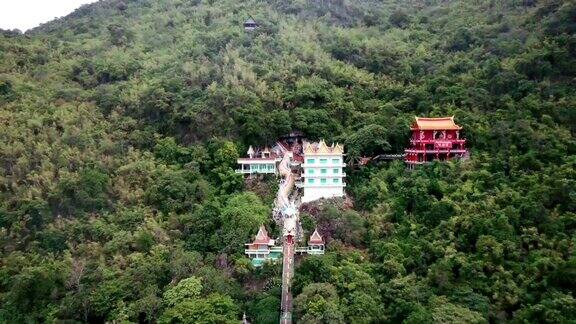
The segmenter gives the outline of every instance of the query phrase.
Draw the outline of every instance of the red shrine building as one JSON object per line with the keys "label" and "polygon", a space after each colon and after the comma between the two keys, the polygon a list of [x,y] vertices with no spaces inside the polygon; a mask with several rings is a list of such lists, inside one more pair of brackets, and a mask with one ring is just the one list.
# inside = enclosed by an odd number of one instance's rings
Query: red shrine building
{"label": "red shrine building", "polygon": [[436,160],[439,161],[445,161],[456,158],[463,158],[468,156],[468,152],[465,146],[466,140],[461,137],[461,133],[462,127],[455,124],[454,120],[454,116],[451,117],[429,118],[416,117],[414,122],[411,127],[411,132],[410,147],[405,150],[405,162],[410,166],[421,164]]}

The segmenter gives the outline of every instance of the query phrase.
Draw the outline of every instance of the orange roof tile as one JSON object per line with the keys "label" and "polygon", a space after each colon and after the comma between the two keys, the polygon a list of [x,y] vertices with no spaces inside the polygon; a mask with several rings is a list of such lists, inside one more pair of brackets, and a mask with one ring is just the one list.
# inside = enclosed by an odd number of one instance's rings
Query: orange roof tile
{"label": "orange roof tile", "polygon": [[254,244],[268,244],[270,241],[270,239],[264,225],[261,225],[253,243]]}
{"label": "orange roof tile", "polygon": [[455,124],[454,120],[454,116],[449,117],[431,118],[415,117],[415,123],[411,127],[411,129],[416,130],[459,130],[463,128]]}
{"label": "orange roof tile", "polygon": [[324,244],[324,242],[321,236],[318,232],[316,228],[315,230],[311,236],[308,242],[310,244]]}

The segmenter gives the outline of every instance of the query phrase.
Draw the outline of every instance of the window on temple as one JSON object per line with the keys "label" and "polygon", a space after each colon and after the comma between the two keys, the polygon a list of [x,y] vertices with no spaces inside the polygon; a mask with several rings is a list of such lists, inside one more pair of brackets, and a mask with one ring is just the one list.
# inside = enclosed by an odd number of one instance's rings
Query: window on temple
{"label": "window on temple", "polygon": [[314,174],[314,169],[309,169],[307,170],[308,174],[312,174],[310,175]]}
{"label": "window on temple", "polygon": [[314,184],[315,180],[314,182],[315,179],[308,179],[308,183],[310,184]]}
{"label": "window on temple", "polygon": [[335,164],[339,164],[340,162],[340,160],[338,159],[332,159],[332,163]]}
{"label": "window on temple", "polygon": [[338,184],[339,183],[339,179],[338,178],[334,178],[333,181],[333,183]]}
{"label": "window on temple", "polygon": [[339,173],[339,169],[335,168],[337,169],[333,169],[333,174],[338,174]]}
{"label": "window on temple", "polygon": [[326,184],[327,183],[327,179],[323,178],[321,179],[320,180],[321,185],[322,184]]}
{"label": "window on temple", "polygon": [[320,172],[321,170],[321,174],[327,174],[327,169],[321,169]]}
{"label": "window on temple", "polygon": [[307,163],[310,164],[314,164],[315,163],[315,159],[307,159]]}
{"label": "window on temple", "polygon": [[327,163],[327,159],[320,159],[320,163],[322,164],[326,164]]}

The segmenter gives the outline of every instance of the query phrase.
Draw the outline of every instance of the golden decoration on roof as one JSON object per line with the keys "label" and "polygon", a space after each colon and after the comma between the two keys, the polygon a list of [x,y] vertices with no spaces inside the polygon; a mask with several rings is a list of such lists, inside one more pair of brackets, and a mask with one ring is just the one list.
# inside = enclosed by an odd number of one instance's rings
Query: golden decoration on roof
{"label": "golden decoration on roof", "polygon": [[321,140],[318,145],[317,148],[316,153],[323,154],[330,153],[330,150],[326,144],[324,140]]}
{"label": "golden decoration on roof", "polygon": [[415,117],[415,122],[410,129],[416,130],[414,129],[421,130],[459,130],[463,128],[455,124],[454,120],[454,116],[449,117],[431,118]]}
{"label": "golden decoration on roof", "polygon": [[333,143],[331,147],[327,145],[324,140],[321,140],[317,143],[305,143],[303,150],[304,154],[316,154],[321,155],[326,154],[324,155],[337,154],[343,154],[344,150],[344,146],[338,143]]}
{"label": "golden decoration on roof", "polygon": [[315,153],[315,150],[313,149],[311,144],[310,143],[306,143],[304,147],[304,150],[303,150],[305,154],[311,154]]}

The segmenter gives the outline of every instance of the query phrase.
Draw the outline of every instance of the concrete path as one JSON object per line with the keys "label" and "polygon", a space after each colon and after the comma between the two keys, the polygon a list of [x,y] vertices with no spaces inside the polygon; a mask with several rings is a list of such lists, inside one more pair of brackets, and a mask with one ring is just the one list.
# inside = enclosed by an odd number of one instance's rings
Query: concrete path
{"label": "concrete path", "polygon": [[287,324],[292,323],[292,302],[291,283],[294,273],[294,244],[293,240],[285,240],[283,247],[283,263],[282,284],[281,307],[281,315],[280,324]]}
{"label": "concrete path", "polygon": [[294,272],[294,257],[296,229],[295,223],[299,225],[299,217],[297,209],[292,208],[290,213],[282,213],[282,211],[288,211],[290,206],[295,206],[289,198],[295,184],[295,177],[290,168],[290,158],[293,153],[286,151],[279,166],[279,172],[282,178],[276,199],[276,208],[281,211],[283,226],[283,233],[284,237],[283,248],[282,294],[281,297],[281,315],[280,324],[288,324],[292,323],[292,300],[291,285]]}

